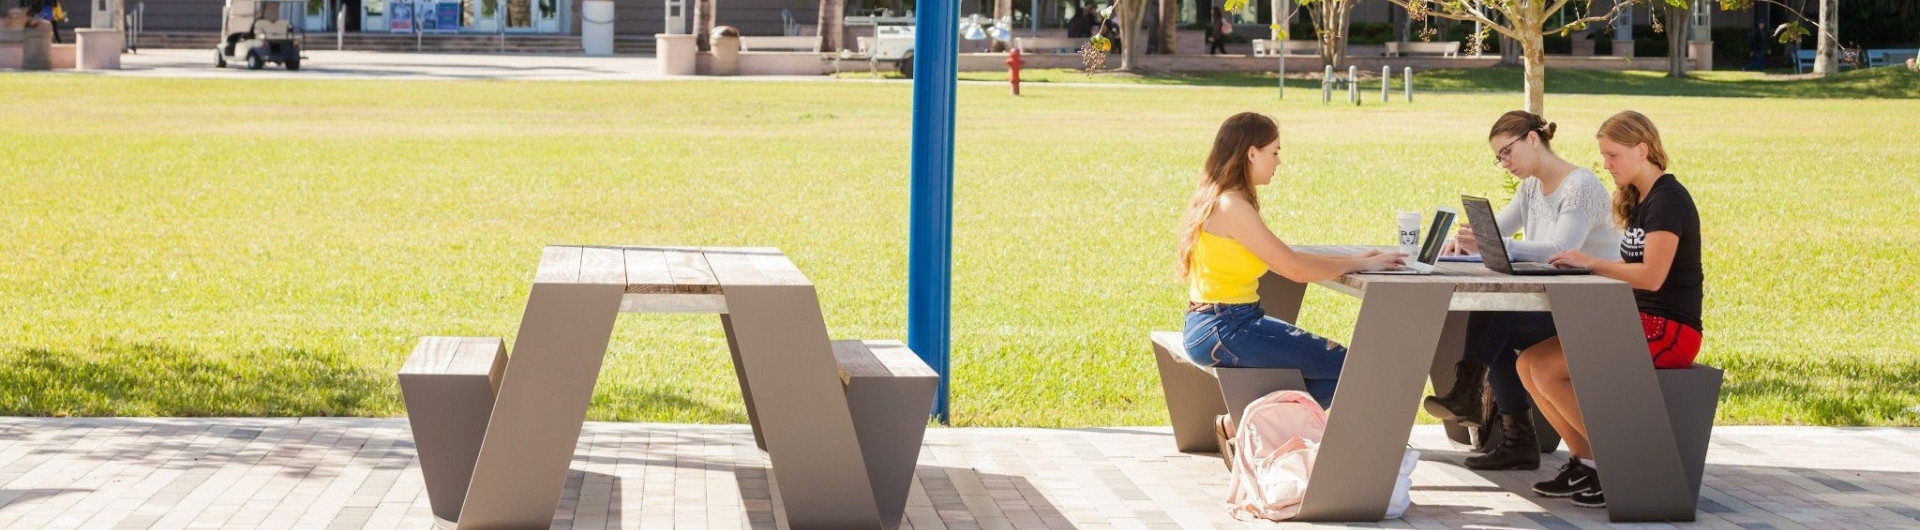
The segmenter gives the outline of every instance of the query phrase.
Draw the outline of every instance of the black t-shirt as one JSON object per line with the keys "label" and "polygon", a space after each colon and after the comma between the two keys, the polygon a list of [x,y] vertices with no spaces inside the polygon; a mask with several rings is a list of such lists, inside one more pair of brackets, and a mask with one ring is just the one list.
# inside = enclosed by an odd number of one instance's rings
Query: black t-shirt
{"label": "black t-shirt", "polygon": [[1647,192],[1642,202],[1631,209],[1621,247],[1621,257],[1627,263],[1643,263],[1645,235],[1654,232],[1668,232],[1678,236],[1679,243],[1666,279],[1660,289],[1652,291],[1635,289],[1636,301],[1640,311],[1679,322],[1702,330],[1703,275],[1700,248],[1700,224],[1698,212],[1690,194],[1672,174],[1660,176]]}

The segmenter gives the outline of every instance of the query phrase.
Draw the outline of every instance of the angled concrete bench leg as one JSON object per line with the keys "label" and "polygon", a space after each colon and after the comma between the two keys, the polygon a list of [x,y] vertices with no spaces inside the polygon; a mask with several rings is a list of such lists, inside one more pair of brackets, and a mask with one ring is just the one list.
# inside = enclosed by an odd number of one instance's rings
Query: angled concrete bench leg
{"label": "angled concrete bench leg", "polygon": [[1177,450],[1184,452],[1218,452],[1219,448],[1213,434],[1214,417],[1228,412],[1223,400],[1219,381],[1205,369],[1185,360],[1184,346],[1180,332],[1151,332],[1150,338],[1163,389]]}
{"label": "angled concrete bench leg", "polygon": [[459,522],[460,530],[543,528],[550,526],[556,511],[625,288],[618,284],[582,284],[546,283],[537,279],[533,286],[473,474]]}
{"label": "angled concrete bench leg", "polygon": [[757,448],[764,452],[767,448],[758,413],[746,376],[740,353],[739,346],[732,333],[726,333],[728,346],[737,382],[742,393],[743,403],[748,416],[750,428]]}
{"label": "angled concrete bench leg", "polygon": [[1720,369],[1702,364],[1696,364],[1688,369],[1656,370],[1682,463],[1686,471],[1690,493],[1697,500],[1704,470],[1704,462],[1709,444],[1724,374]]}
{"label": "angled concrete bench leg", "polygon": [[876,503],[885,529],[898,528],[901,522],[938,382],[938,375],[900,341],[876,340],[872,341],[833,341],[833,349],[846,389],[846,399],[851,412]]}
{"label": "angled concrete bench leg", "polygon": [[716,263],[729,313],[722,317],[723,326],[738,352],[739,365],[759,419],[769,459],[791,529],[826,529],[879,528],[879,514],[842,383],[838,380],[833,355],[813,285],[730,284],[728,274]]}
{"label": "angled concrete bench leg", "polygon": [[448,337],[423,337],[397,375],[432,511],[443,525],[457,521],[492,410],[498,385],[507,360],[504,343],[497,338]]}

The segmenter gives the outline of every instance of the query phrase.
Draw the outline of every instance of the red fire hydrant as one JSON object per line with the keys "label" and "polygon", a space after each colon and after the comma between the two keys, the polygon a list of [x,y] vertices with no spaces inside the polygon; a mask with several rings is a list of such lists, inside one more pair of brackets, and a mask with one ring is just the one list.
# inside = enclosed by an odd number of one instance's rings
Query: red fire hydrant
{"label": "red fire hydrant", "polygon": [[1020,57],[1021,53],[1017,47],[1009,51],[1009,56],[1005,63],[1009,66],[1012,95],[1016,96],[1020,96],[1020,70],[1024,62]]}

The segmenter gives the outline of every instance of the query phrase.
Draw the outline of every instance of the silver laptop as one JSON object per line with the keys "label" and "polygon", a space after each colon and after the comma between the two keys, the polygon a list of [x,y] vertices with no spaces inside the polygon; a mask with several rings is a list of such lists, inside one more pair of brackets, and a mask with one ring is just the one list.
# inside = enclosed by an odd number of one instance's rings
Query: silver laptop
{"label": "silver laptop", "polygon": [[1415,260],[1407,262],[1405,267],[1385,270],[1359,271],[1364,274],[1432,274],[1444,243],[1451,236],[1451,232],[1459,213],[1452,208],[1441,207],[1436,210],[1431,223],[1425,234],[1423,243]]}

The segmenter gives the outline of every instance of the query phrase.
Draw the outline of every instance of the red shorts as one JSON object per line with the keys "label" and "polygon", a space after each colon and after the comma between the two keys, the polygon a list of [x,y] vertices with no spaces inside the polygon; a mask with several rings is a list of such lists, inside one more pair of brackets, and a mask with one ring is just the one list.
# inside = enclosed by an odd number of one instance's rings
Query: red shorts
{"label": "red shorts", "polygon": [[1681,323],[1642,312],[1640,316],[1651,356],[1656,369],[1674,369],[1691,367],[1700,349],[1702,336],[1699,330]]}

